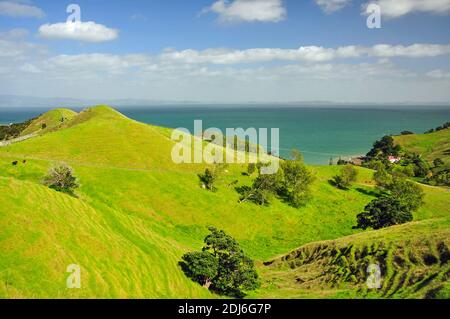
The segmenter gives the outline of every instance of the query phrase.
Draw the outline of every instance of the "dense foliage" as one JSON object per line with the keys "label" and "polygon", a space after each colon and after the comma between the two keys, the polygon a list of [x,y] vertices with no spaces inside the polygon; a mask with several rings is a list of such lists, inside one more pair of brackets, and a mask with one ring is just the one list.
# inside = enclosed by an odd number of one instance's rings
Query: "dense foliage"
{"label": "dense foliage", "polygon": [[217,293],[230,296],[241,297],[245,296],[245,291],[253,290],[259,287],[258,276],[252,260],[246,256],[235,239],[228,235],[223,231],[210,226],[210,234],[205,237],[204,242],[205,244],[201,252],[191,252],[184,255],[180,264],[186,275],[203,286]]}
{"label": "dense foliage", "polygon": [[293,160],[285,160],[280,163],[280,167],[277,173],[270,175],[265,175],[261,174],[260,165],[257,165],[258,169],[258,176],[250,187],[246,186],[239,189],[241,196],[240,202],[251,201],[260,205],[265,205],[269,204],[272,197],[277,196],[293,207],[298,208],[304,205],[310,197],[310,187],[315,179],[311,171],[307,168],[303,162],[303,158],[299,152],[293,151]]}
{"label": "dense foliage", "polygon": [[0,125],[0,140],[4,140],[16,138],[29,126],[34,119],[30,119],[25,122],[21,123],[16,123],[9,125]]}
{"label": "dense foliage", "polygon": [[399,145],[395,145],[394,140],[392,136],[385,136],[380,140],[376,141],[373,145],[373,148],[368,152],[366,156],[368,160],[374,159],[385,160],[386,160],[388,156],[398,156],[398,155],[400,151],[400,147]]}
{"label": "dense foliage", "polygon": [[381,196],[381,197],[374,200],[365,207],[364,211],[357,216],[357,226],[354,228],[360,228],[365,229],[369,228],[378,229],[408,222],[413,221],[413,212],[419,209],[423,202],[424,193],[419,185],[406,179],[393,177],[391,182],[384,185],[385,192]]}

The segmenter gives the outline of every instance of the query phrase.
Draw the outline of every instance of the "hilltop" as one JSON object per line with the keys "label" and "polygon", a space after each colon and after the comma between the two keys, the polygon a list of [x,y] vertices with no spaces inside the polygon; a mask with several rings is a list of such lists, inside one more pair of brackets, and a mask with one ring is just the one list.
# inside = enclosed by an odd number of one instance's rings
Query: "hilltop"
{"label": "hilltop", "polygon": [[420,154],[430,163],[431,163],[438,158],[442,159],[446,165],[450,167],[450,127],[439,131],[423,134],[414,134],[395,136],[394,139],[396,143],[402,146],[406,150],[410,152]]}
{"label": "hilltop", "polygon": [[[126,117],[108,106],[99,106],[77,113],[68,111],[45,114],[40,119],[54,119],[47,124],[48,129],[27,140],[0,148],[0,252],[0,297],[77,298],[210,298],[215,297],[205,289],[186,278],[178,265],[181,256],[186,252],[199,249],[209,226],[215,226],[235,237],[246,252],[259,263],[263,281],[270,277],[262,263],[306,244],[354,235],[370,240],[370,233],[353,230],[356,216],[373,197],[372,170],[360,168],[357,183],[348,191],[338,190],[327,182],[341,169],[336,166],[311,166],[316,178],[312,190],[313,199],[303,208],[295,209],[276,199],[271,206],[258,206],[252,203],[238,203],[239,195],[232,185],[250,185],[251,178],[242,174],[247,168],[243,165],[230,165],[222,179],[218,183],[218,190],[215,194],[201,189],[197,175],[206,168],[205,164],[190,164],[176,165],[171,159],[171,151],[175,142],[170,139],[172,130],[137,122]],[[434,220],[423,224],[424,229],[430,229],[435,222],[448,230],[448,223],[440,222],[448,217],[449,189],[423,186],[426,193],[425,204],[414,216],[416,221]],[[62,162],[72,166],[81,183],[77,198],[53,191],[42,185],[42,178],[53,165]],[[83,288],[78,290],[65,289],[66,267],[74,263],[82,267]],[[41,122],[37,118],[29,132],[36,132]],[[408,242],[411,232],[400,232],[401,238]],[[303,287],[305,296],[312,296],[314,291]],[[58,124],[58,117],[67,119]],[[291,293],[290,297],[298,296],[296,291]],[[267,296],[263,289],[260,296]],[[18,165],[11,165],[12,161],[17,161]]]}

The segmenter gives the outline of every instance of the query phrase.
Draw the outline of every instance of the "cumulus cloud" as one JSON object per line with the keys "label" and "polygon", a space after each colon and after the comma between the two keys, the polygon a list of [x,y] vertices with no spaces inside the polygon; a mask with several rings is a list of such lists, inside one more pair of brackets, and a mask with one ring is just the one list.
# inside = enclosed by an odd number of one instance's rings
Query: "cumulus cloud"
{"label": "cumulus cloud", "polygon": [[261,48],[242,50],[216,49],[209,49],[201,51],[191,49],[180,51],[166,51],[161,56],[161,60],[195,64],[231,64],[254,63],[266,62],[278,60],[283,61],[324,62],[339,59],[369,57],[389,58],[394,57],[420,58],[431,57],[450,54],[450,45],[426,44],[415,44],[408,46],[380,44],[371,47],[355,46],[346,46],[335,48],[328,48],[316,46],[303,46],[297,49]]}
{"label": "cumulus cloud", "polygon": [[45,15],[43,11],[39,8],[30,4],[19,1],[0,1],[0,15],[8,16],[13,17],[28,17],[41,18]]}
{"label": "cumulus cloud", "polygon": [[231,1],[225,0],[218,0],[209,7],[203,10],[203,12],[213,12],[219,15],[219,21],[224,22],[278,22],[284,20],[287,14],[287,13],[282,0],[235,0]]}
{"label": "cumulus cloud", "polygon": [[51,24],[44,24],[39,29],[39,36],[50,39],[65,39],[82,41],[87,42],[104,42],[113,40],[118,37],[118,31],[114,29],[111,29],[101,24],[98,24],[92,21],[86,22],[76,21],[78,22],[70,22]]}
{"label": "cumulus cloud", "polygon": [[315,0],[318,6],[319,5],[321,9],[327,13],[331,13],[340,10],[346,6],[352,1],[350,0]]}
{"label": "cumulus cloud", "polygon": [[[365,9],[368,4],[378,4],[381,8],[382,15],[387,18],[397,18],[409,14],[419,12],[437,14],[446,14],[450,12],[450,0],[374,0],[368,1],[363,5],[363,12],[365,15]],[[316,4],[320,6],[325,13],[331,13],[340,10],[352,2],[352,0],[315,0]]]}
{"label": "cumulus cloud", "polygon": [[395,18],[403,16],[412,13],[420,12],[424,12],[436,14],[446,14],[450,12],[450,0],[377,0],[373,3],[380,5],[381,9],[382,15],[391,18]]}

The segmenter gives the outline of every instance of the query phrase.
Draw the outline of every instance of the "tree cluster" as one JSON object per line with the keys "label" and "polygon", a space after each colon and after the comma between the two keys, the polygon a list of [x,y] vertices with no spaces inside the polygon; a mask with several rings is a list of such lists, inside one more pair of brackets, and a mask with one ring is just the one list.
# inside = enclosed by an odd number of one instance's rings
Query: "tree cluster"
{"label": "tree cluster", "polygon": [[241,297],[245,296],[245,292],[253,290],[259,287],[258,275],[254,267],[254,263],[243,251],[236,240],[224,232],[213,227],[209,227],[210,234],[205,237],[202,251],[188,253],[182,256],[182,260],[180,265],[185,273],[188,277],[214,292],[224,295],[237,297]]}

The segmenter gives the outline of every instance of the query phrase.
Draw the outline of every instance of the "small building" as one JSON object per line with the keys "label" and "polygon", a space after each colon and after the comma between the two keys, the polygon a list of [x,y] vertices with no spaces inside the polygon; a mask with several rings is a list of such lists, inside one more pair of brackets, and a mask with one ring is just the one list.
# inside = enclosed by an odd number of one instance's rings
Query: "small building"
{"label": "small building", "polygon": [[394,164],[399,162],[400,160],[400,158],[398,157],[393,156],[389,156],[388,159],[390,163]]}

